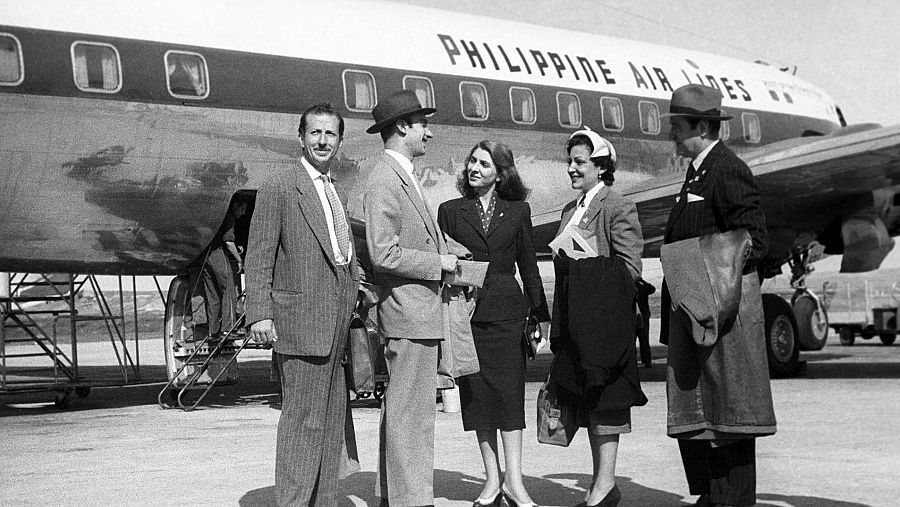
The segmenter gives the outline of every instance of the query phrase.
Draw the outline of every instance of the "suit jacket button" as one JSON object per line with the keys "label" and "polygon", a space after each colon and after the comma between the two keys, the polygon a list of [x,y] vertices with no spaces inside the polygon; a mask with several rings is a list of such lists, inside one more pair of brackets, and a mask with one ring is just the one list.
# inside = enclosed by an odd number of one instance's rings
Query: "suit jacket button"
{"label": "suit jacket button", "polygon": [[426,238],[426,244],[430,244],[431,243],[430,238]]}

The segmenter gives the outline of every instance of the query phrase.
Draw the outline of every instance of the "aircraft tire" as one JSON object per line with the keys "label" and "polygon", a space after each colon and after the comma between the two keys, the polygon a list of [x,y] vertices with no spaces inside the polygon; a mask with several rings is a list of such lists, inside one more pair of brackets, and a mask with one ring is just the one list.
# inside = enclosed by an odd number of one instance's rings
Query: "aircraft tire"
{"label": "aircraft tire", "polygon": [[180,336],[185,312],[189,312],[190,299],[187,295],[189,287],[189,280],[185,274],[174,278],[170,283],[166,300],[164,327],[164,351],[167,379],[172,380],[181,366],[181,362],[175,356],[176,338]]}
{"label": "aircraft tire", "polygon": [[883,344],[888,346],[893,344],[896,340],[896,334],[892,333],[883,333],[879,335],[880,339]]}
{"label": "aircraft tire", "polygon": [[797,297],[793,304],[793,309],[797,324],[799,333],[797,336],[800,350],[811,351],[817,351],[822,349],[826,344],[829,330],[827,312],[819,306],[813,298],[807,295]]}
{"label": "aircraft tire", "polygon": [[842,346],[852,346],[855,341],[855,331],[852,327],[848,326],[844,326],[839,329],[839,336],[840,342]]}
{"label": "aircraft tire", "polygon": [[765,321],[765,335],[770,377],[777,378],[795,375],[800,370],[798,339],[798,326],[791,306],[782,297],[772,294],[763,294],[762,298]]}

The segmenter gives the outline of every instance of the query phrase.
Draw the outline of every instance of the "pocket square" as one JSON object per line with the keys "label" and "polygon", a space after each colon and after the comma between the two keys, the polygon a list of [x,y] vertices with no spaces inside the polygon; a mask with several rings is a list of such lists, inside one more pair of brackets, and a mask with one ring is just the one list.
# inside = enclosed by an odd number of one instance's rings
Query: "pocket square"
{"label": "pocket square", "polygon": [[701,201],[705,200],[704,197],[692,193],[688,193],[687,196],[687,203]]}

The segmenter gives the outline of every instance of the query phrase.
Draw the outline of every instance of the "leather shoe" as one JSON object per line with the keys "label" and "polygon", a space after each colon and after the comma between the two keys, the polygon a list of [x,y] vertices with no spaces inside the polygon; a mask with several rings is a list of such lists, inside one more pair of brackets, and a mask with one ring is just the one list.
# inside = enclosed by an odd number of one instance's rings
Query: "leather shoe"
{"label": "leather shoe", "polygon": [[506,499],[508,504],[512,507],[538,507],[533,501],[528,503],[522,503],[513,498],[511,494],[504,488],[503,491],[503,495]]}
{"label": "leather shoe", "polygon": [[621,499],[621,493],[616,484],[597,504],[587,504],[587,507],[616,507],[619,503]]}
{"label": "leather shoe", "polygon": [[491,497],[478,497],[473,504],[473,507],[500,507],[503,496],[502,498],[502,490],[498,488],[498,491]]}

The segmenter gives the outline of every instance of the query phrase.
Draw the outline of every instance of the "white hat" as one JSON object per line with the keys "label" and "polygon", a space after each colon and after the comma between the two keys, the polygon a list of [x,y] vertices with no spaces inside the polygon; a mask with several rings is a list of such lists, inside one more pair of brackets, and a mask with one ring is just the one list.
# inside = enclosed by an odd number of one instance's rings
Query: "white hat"
{"label": "white hat", "polygon": [[594,148],[590,158],[594,158],[604,156],[609,156],[614,164],[617,158],[615,149],[610,142],[586,126],[585,126],[583,130],[575,131],[569,138],[569,140],[577,136],[582,135],[589,138]]}

